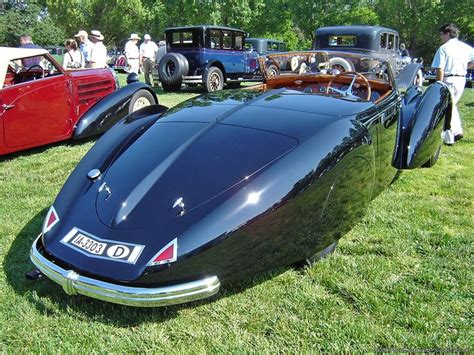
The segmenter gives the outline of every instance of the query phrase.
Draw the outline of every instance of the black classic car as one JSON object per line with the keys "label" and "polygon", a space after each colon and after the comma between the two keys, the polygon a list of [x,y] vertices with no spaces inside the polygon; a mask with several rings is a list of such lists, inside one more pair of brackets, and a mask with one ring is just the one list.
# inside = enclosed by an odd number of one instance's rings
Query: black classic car
{"label": "black classic car", "polygon": [[335,26],[323,27],[316,30],[312,48],[322,50],[332,50],[363,53],[382,58],[390,62],[392,66],[395,77],[406,66],[410,64],[417,67],[417,75],[414,79],[419,86],[423,83],[422,63],[412,63],[412,59],[408,57],[402,57],[400,49],[400,41],[398,32],[392,29],[380,26],[351,25],[349,26]]}
{"label": "black classic car", "polygon": [[286,52],[286,46],[284,42],[273,39],[263,38],[245,38],[245,48],[248,50],[254,50],[260,55],[266,55],[281,52]]}
{"label": "black classic car", "polygon": [[[186,101],[171,109],[158,105],[146,107],[118,123],[97,142],[70,175],[46,216],[42,232],[32,245],[30,257],[38,271],[62,286],[69,295],[80,294],[107,301],[134,306],[157,306],[180,303],[205,298],[217,293],[222,283],[235,282],[279,267],[316,260],[333,251],[339,240],[364,214],[369,203],[393,181],[400,170],[434,165],[441,149],[440,131],[450,124],[446,114],[451,103],[449,91],[443,83],[434,83],[424,91],[410,84],[413,78],[403,75],[408,84],[397,86],[390,63],[370,56],[328,51],[311,51],[297,53],[277,54],[291,61],[291,57],[303,58],[316,69],[305,73],[282,71],[277,76],[266,76],[263,84],[241,90],[230,90],[206,94]],[[341,72],[332,68],[331,61],[335,58],[349,62],[354,72]],[[260,65],[265,68],[265,59],[261,57]]]}

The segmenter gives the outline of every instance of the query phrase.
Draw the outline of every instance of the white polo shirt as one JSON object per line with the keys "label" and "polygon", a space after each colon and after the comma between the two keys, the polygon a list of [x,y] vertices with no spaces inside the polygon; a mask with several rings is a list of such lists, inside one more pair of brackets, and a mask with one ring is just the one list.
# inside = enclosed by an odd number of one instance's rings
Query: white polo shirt
{"label": "white polo shirt", "polygon": [[138,60],[139,56],[139,50],[137,45],[131,40],[129,40],[126,44],[124,50],[125,53],[128,60],[134,60],[134,59]]}
{"label": "white polo shirt", "polygon": [[445,75],[454,75],[465,76],[467,72],[467,67],[469,62],[474,61],[474,48],[456,38],[452,38],[438,48],[431,66],[435,68],[443,69]]}
{"label": "white polo shirt", "polygon": [[96,42],[92,48],[91,53],[90,61],[91,63],[95,63],[95,67],[98,68],[106,68],[107,66],[107,50],[104,44],[100,41]]}
{"label": "white polo shirt", "polygon": [[140,45],[140,54],[143,58],[147,58],[153,60],[155,60],[156,54],[158,50],[158,47],[155,42],[154,42],[150,40],[148,43],[144,42]]}

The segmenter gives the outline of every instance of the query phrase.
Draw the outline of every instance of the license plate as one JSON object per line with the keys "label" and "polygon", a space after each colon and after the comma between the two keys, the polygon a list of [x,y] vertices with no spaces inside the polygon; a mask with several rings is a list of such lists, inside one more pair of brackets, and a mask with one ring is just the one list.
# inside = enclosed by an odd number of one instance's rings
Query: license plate
{"label": "license plate", "polygon": [[80,233],[79,233],[71,240],[71,244],[72,244],[84,250],[93,254],[100,255],[102,255],[104,251],[105,251],[107,247],[107,243],[102,243],[84,235]]}
{"label": "license plate", "polygon": [[86,232],[75,227],[61,239],[61,242],[67,246],[89,257],[108,259],[106,260],[135,264],[145,246],[143,245],[129,243],[103,239]]}

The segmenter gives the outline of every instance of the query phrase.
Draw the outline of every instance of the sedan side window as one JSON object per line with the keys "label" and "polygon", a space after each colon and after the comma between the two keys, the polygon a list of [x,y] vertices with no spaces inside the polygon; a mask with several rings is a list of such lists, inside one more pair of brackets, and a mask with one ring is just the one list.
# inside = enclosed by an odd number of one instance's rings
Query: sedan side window
{"label": "sedan side window", "polygon": [[222,32],[223,36],[223,49],[232,49],[232,33],[229,31],[224,31]]}
{"label": "sedan side window", "polygon": [[[235,34],[235,42],[234,49],[237,50],[242,50],[243,48],[243,35],[241,34]],[[247,48],[247,45],[246,46]]]}
{"label": "sedan side window", "polygon": [[215,49],[220,49],[221,47],[221,42],[220,38],[221,36],[221,32],[218,30],[211,30],[210,33],[210,48]]}

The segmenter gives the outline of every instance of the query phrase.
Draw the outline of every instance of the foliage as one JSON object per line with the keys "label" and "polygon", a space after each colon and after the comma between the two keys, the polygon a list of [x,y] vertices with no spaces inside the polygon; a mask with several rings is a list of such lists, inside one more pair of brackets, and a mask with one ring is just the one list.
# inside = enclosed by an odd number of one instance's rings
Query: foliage
{"label": "foliage", "polygon": [[[33,268],[28,256],[30,245],[40,230],[47,210],[72,169],[92,145],[94,141],[64,142],[0,158],[0,350],[6,353],[292,353],[366,353],[391,348],[391,352],[409,349],[416,351],[472,352],[474,335],[472,323],[474,271],[472,267],[474,186],[472,175],[474,168],[474,90],[466,89],[459,106],[464,123],[465,139],[451,147],[443,146],[438,163],[433,168],[404,171],[400,178],[370,204],[367,214],[340,242],[334,254],[311,267],[281,269],[245,283],[223,286],[218,297],[208,301],[154,309],[141,309],[110,304],[80,296],[67,296],[59,286],[44,278],[36,282],[27,281],[22,275]],[[200,92],[194,89],[168,94],[158,91],[160,103],[171,107]]]}
{"label": "foliage", "polygon": [[50,44],[61,43],[66,35],[70,37],[80,29],[99,29],[105,36],[105,43],[109,46],[121,46],[132,32],[142,35],[149,32],[155,40],[162,40],[165,28],[175,26],[205,24],[221,25],[240,28],[246,31],[253,37],[268,37],[283,40],[291,50],[310,48],[316,29],[323,26],[356,24],[379,25],[396,29],[412,55],[424,57],[426,61],[430,61],[439,45],[438,29],[440,25],[450,22],[456,23],[460,27],[462,40],[474,43],[474,24],[471,11],[465,10],[474,8],[474,0],[390,0],[334,0],[329,2],[324,0],[292,1],[282,0],[109,0],[39,0],[27,2],[38,6],[26,6],[41,14],[41,21],[37,21],[35,16],[25,16],[17,11],[6,11],[6,16],[0,17],[0,43],[15,44],[15,39],[21,31],[33,32],[39,43]]}
{"label": "foliage", "polygon": [[39,6],[33,3],[28,4],[17,2],[19,3],[7,4],[5,6],[4,12],[0,17],[0,44],[15,47],[19,45],[19,37],[24,34],[30,35],[33,39],[34,43],[41,45],[54,45],[63,44],[65,36],[64,31],[55,24],[47,12]]}

